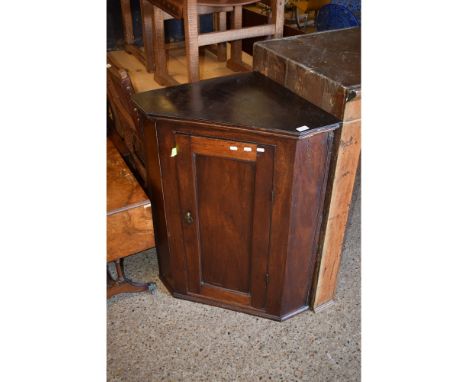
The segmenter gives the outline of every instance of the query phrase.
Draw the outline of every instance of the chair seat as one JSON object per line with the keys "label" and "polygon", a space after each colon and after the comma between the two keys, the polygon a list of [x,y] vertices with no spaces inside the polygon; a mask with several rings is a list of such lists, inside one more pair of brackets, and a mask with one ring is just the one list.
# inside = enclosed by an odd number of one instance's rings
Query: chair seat
{"label": "chair seat", "polygon": [[[159,8],[173,17],[179,19],[183,18],[184,0],[149,0],[150,3]],[[208,6],[213,7],[217,7],[236,6],[256,3],[260,0],[199,0],[198,5]]]}

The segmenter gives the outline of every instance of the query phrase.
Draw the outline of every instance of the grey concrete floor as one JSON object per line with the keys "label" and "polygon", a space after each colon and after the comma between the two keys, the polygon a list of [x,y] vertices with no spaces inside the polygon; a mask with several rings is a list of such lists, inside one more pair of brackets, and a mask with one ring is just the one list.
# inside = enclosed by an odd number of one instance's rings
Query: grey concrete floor
{"label": "grey concrete floor", "polygon": [[281,323],[227,310],[173,298],[157,278],[158,266],[154,249],[144,252],[126,259],[127,274],[137,281],[155,281],[157,285],[156,296],[147,293],[118,295],[108,301],[107,345],[108,381],[289,381],[360,381],[361,340],[360,299],[360,255],[361,251],[360,214],[360,175],[355,188],[343,253],[335,305],[318,314],[308,311]]}

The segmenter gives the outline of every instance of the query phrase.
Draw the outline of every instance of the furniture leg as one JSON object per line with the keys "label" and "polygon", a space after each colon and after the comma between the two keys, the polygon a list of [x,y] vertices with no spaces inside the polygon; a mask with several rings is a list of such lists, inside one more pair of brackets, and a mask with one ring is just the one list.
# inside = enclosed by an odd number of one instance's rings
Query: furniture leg
{"label": "furniture leg", "polygon": [[141,283],[135,282],[131,280],[126,277],[124,271],[123,258],[117,260],[113,262],[115,265],[117,274],[117,278],[114,280],[110,274],[109,269],[107,271],[107,297],[108,299],[117,294],[122,293],[134,293],[149,290],[152,294],[155,290],[157,286],[153,283]]}
{"label": "furniture leg", "polygon": [[121,0],[120,2],[121,6],[123,26],[124,32],[124,40],[126,45],[130,45],[134,44],[133,26],[131,10],[130,0]]}
{"label": "furniture leg", "polygon": [[199,81],[200,77],[199,68],[199,57],[198,34],[198,24],[199,24],[197,8],[197,0],[186,0],[186,4],[184,10],[185,11],[184,16],[185,43],[186,49],[186,56],[188,72],[188,83]]}
{"label": "furniture leg", "polygon": [[272,12],[272,21],[275,25],[275,34],[272,36],[275,38],[280,38],[283,36],[284,14],[284,7],[285,5],[284,0],[274,0],[271,2]]}
{"label": "furniture leg", "polygon": [[121,0],[121,6],[123,23],[124,33],[124,42],[125,40],[124,48],[126,52],[133,55],[141,62],[146,66],[146,58],[144,53],[135,45],[135,41],[133,31],[133,23],[130,0]]}
{"label": "furniture leg", "polygon": [[147,0],[140,0],[141,13],[142,19],[142,29],[143,39],[145,54],[145,60],[146,68],[148,72],[154,72],[154,60],[155,54],[153,46],[153,28],[152,11],[153,5]]}
{"label": "furniture leg", "polygon": [[154,6],[152,11],[153,11],[154,40],[154,80],[160,84],[166,86],[176,85],[179,83],[169,76],[167,66],[167,59],[165,39],[164,30],[164,13],[161,9]]}
{"label": "furniture leg", "polygon": [[[235,71],[243,71],[242,64],[242,40],[237,40],[235,41],[231,41],[231,56],[227,63],[227,67]],[[242,6],[235,6],[232,15],[232,29],[242,29]]]}
{"label": "furniture leg", "polygon": [[[219,31],[224,31],[227,29],[226,24],[226,12],[219,12],[214,16],[215,18],[216,30]],[[222,62],[226,61],[227,57],[226,47],[226,43],[218,43],[217,46],[217,57],[218,61]]]}

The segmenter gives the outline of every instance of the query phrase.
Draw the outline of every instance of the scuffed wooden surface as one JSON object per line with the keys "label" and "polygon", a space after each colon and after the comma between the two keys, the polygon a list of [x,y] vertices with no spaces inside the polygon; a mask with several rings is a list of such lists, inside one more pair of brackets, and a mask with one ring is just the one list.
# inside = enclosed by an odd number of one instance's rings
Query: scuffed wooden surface
{"label": "scuffed wooden surface", "polygon": [[339,118],[343,117],[345,103],[347,98],[351,97],[351,92],[360,91],[361,76],[360,57],[361,46],[360,37],[360,27],[347,29],[323,32],[297,36],[281,39],[258,42],[254,47],[254,55],[253,64],[254,70],[258,71]]}

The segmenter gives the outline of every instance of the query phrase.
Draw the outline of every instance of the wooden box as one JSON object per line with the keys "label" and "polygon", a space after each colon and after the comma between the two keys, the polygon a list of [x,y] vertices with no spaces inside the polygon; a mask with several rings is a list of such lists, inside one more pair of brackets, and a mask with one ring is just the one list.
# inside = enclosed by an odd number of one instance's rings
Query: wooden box
{"label": "wooden box", "polygon": [[334,299],[340,265],[341,253],[352,195],[355,177],[360,157],[361,103],[361,28],[350,28],[309,34],[301,36],[258,42],[254,47],[253,65],[254,69],[344,121],[341,127],[335,134],[328,187],[324,210],[324,227],[319,243],[319,251],[315,273],[312,299],[311,304],[314,310],[318,311],[332,304]]}
{"label": "wooden box", "polygon": [[248,73],[141,93],[134,96],[135,103],[145,116],[144,132],[148,177],[148,191],[152,203],[161,280],[176,297],[223,307],[278,320],[284,320],[308,308],[312,274],[314,268],[334,130],[340,126],[340,120],[258,73]]}

